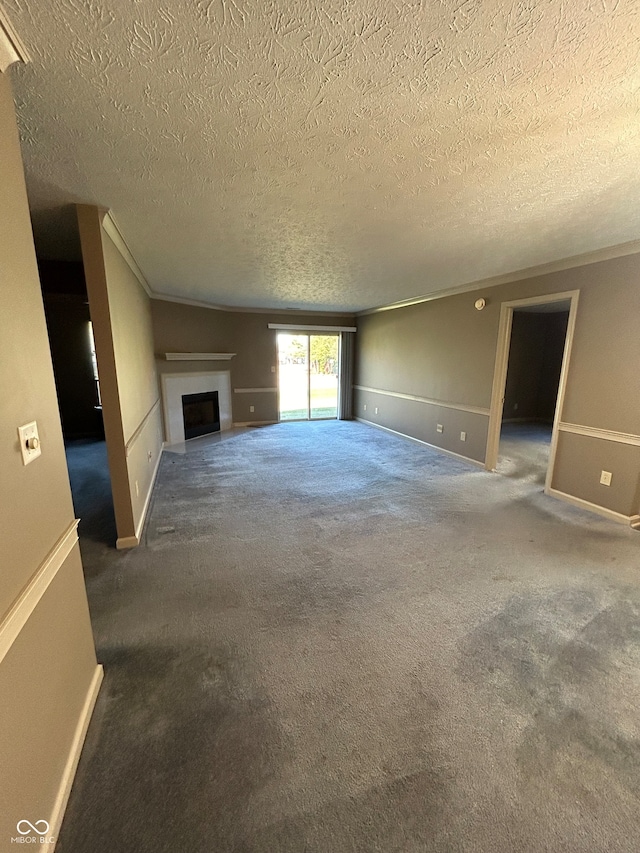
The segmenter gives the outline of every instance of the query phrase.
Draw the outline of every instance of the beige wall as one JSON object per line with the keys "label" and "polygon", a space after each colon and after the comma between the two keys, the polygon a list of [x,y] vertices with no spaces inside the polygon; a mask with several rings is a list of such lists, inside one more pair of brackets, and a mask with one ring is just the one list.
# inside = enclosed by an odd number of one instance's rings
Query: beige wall
{"label": "beige wall", "polygon": [[[454,405],[439,412],[434,402],[407,401],[362,390],[355,391],[355,415],[480,461],[484,460],[501,302],[572,290],[580,290],[576,328],[562,420],[587,427],[640,435],[639,377],[640,345],[636,319],[640,316],[640,256],[632,255],[381,313],[363,316],[358,319],[356,384],[380,390],[404,393]],[[585,442],[583,436],[563,432],[552,487],[628,517],[638,513],[639,472],[637,447],[597,438]],[[614,487],[601,486],[593,479],[602,469],[613,472]],[[486,297],[487,307],[478,313],[473,306],[479,295]],[[464,407],[477,407],[486,414],[465,412]],[[460,442],[459,431],[467,430],[467,443]],[[444,434],[435,432],[436,421],[444,425]],[[379,415],[371,414],[376,405]]]}
{"label": "beige wall", "polygon": [[146,509],[162,447],[162,426],[152,338],[150,301],[142,286],[123,256],[103,227],[104,212],[94,206],[78,205],[78,218],[91,315],[93,324],[103,405],[103,412],[119,547],[130,547],[138,544]]}
{"label": "beige wall", "polygon": [[[278,374],[271,369],[276,367],[276,331],[268,329],[268,323],[298,323],[302,325],[354,325],[352,315],[293,315],[223,311],[156,300],[152,300],[153,328],[158,369],[162,373],[192,372],[230,367],[231,375],[233,418],[235,423],[278,421],[277,393],[234,393],[232,389],[251,388],[276,388]],[[233,352],[237,355],[229,362],[206,363],[202,362],[167,362],[164,357],[165,352]],[[253,413],[248,410],[251,405],[256,409]]]}
{"label": "beige wall", "polygon": [[[6,653],[0,659],[0,850],[10,849],[10,836],[16,836],[16,822],[24,818],[51,820],[79,720],[97,668],[77,542],[53,575],[45,574],[46,558],[74,522],[73,511],[48,341],[34,250],[13,104],[8,76],[0,73],[0,265],[2,272],[0,299],[0,465],[2,472],[0,550],[0,646]],[[16,427],[34,420],[38,423],[43,454],[26,467],[22,463]],[[15,639],[8,629],[8,621],[19,613],[29,616]],[[40,600],[29,592],[33,581],[51,579]]]}

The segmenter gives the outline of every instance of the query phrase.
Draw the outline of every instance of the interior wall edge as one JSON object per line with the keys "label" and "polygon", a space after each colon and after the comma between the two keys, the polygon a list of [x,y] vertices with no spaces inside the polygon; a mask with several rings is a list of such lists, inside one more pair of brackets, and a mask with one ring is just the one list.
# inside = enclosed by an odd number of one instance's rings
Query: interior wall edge
{"label": "interior wall edge", "polygon": [[102,221],[102,211],[95,205],[76,204],[76,208],[84,269],[96,350],[103,408],[103,418],[117,532],[119,537],[133,536],[135,528],[133,508],[128,497],[129,485],[125,447],[124,423],[114,341],[114,330],[105,262]]}
{"label": "interior wall edge", "polygon": [[0,664],[5,657],[49,586],[73,549],[78,541],[77,530],[79,519],[74,519],[62,534],[27,583],[21,593],[7,612],[0,624]]}

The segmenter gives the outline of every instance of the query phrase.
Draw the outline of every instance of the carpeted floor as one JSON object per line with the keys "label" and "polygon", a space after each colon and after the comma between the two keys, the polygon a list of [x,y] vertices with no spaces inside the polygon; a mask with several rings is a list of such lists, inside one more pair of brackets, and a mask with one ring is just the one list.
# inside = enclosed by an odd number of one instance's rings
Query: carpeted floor
{"label": "carpeted floor", "polygon": [[186,454],[164,453],[143,547],[121,554],[96,541],[85,543],[89,595],[98,653],[106,672],[56,853],[392,853],[398,851],[493,853],[636,851],[640,848],[640,538],[637,533],[544,496],[536,479],[494,475],[359,423],[321,422],[282,425],[241,432],[222,441],[197,440]]}
{"label": "carpeted floor", "polygon": [[540,487],[544,487],[549,461],[552,432],[552,426],[542,423],[503,423],[501,429],[497,470],[502,475],[537,483]]}
{"label": "carpeted floor", "polygon": [[93,439],[66,441],[66,456],[75,512],[80,519],[79,530],[81,545],[86,547],[88,542],[99,543],[109,546],[116,542],[116,531],[110,479],[108,468],[106,445],[105,440]]}

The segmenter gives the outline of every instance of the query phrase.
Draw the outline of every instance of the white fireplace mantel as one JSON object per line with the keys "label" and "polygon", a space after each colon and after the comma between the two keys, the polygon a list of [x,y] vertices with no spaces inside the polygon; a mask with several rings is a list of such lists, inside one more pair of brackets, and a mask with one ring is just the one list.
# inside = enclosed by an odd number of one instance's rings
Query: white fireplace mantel
{"label": "white fireplace mantel", "polygon": [[185,442],[182,396],[192,394],[204,393],[217,391],[220,416],[220,427],[221,431],[232,428],[233,424],[231,402],[231,390],[230,371],[206,371],[190,373],[172,373],[162,374],[161,379],[166,442],[170,445]]}

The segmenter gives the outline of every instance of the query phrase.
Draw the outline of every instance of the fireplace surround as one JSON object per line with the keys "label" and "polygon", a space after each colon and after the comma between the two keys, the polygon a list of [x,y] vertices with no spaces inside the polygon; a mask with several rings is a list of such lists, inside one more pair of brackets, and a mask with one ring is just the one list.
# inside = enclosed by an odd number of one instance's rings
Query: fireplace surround
{"label": "fireplace surround", "polygon": [[217,392],[219,430],[223,431],[233,427],[231,404],[230,371],[210,371],[208,372],[178,373],[165,373],[161,375],[162,398],[165,429],[165,440],[168,445],[181,443],[190,438],[185,433],[183,397],[207,395]]}

